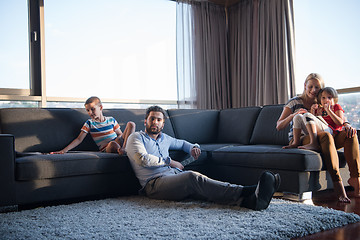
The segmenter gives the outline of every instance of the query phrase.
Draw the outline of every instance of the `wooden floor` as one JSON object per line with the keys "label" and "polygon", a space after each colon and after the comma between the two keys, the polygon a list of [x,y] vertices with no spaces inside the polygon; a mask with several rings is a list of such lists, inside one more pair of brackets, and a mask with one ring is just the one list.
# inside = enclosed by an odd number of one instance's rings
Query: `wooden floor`
{"label": "wooden floor", "polygon": [[[312,203],[317,206],[321,206],[343,211],[350,213],[354,213],[360,215],[360,198],[356,198],[352,197],[352,192],[349,188],[347,191],[348,196],[351,200],[351,204],[342,204],[338,203],[332,191],[324,191],[313,193]],[[294,238],[297,240],[342,240],[360,240],[360,222],[354,224],[350,224],[343,227],[321,232],[315,234],[300,238]]]}

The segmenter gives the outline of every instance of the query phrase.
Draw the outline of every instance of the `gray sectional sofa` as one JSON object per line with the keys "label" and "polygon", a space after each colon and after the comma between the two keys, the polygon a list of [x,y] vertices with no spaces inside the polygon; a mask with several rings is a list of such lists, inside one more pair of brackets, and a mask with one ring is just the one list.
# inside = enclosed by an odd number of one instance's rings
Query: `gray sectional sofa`
{"label": "gray sectional sofa", "polygon": [[[81,199],[98,198],[137,194],[140,187],[126,156],[98,152],[97,147],[89,135],[75,150],[63,155],[53,155],[47,153],[62,149],[76,137],[88,116],[84,109],[55,108],[51,109],[29,108],[9,108],[0,110],[0,206],[13,206],[33,204],[42,204],[55,201],[71,201]],[[269,106],[219,110],[174,109],[167,110],[168,117],[163,131],[172,136],[200,144],[202,153],[199,159],[187,165],[186,168],[198,171],[216,179],[246,185],[256,183],[262,171],[269,170],[281,174],[282,181],[279,191],[297,194],[301,197],[305,193],[332,188],[331,180],[325,169],[320,154],[312,151],[296,149],[282,149],[282,146],[287,144],[287,129],[280,131],[275,130],[276,122],[282,110],[283,105],[269,105]],[[138,130],[144,130],[145,109],[104,109],[104,115],[115,117],[122,127],[129,121],[135,122]],[[342,152],[339,151],[341,172],[345,182],[349,173]],[[171,155],[174,160],[188,162],[189,155],[172,150]]]}

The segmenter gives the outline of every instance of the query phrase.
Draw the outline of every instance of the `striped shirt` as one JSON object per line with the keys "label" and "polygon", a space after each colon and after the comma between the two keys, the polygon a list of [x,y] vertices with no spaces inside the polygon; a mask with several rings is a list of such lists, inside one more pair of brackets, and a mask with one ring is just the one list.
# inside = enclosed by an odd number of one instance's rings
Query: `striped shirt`
{"label": "striped shirt", "polygon": [[[286,104],[284,107],[289,107],[292,112],[293,113],[299,109],[302,108],[306,109],[305,108],[303,102],[303,100],[299,97],[298,96],[291,98]],[[289,139],[289,142],[293,137],[293,121],[291,121],[290,124],[290,130],[288,135]]]}
{"label": "striped shirt", "polygon": [[116,120],[112,117],[105,117],[105,121],[101,122],[97,122],[91,119],[88,119],[84,124],[81,130],[82,131],[86,133],[90,133],[93,139],[101,151],[103,151],[109,142],[114,140],[118,137],[115,131],[120,128],[120,127]]}

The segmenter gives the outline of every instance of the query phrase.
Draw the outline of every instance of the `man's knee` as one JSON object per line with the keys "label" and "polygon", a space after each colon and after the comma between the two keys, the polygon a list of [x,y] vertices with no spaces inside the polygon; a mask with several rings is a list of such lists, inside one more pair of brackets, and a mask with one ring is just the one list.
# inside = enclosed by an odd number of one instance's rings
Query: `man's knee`
{"label": "man's knee", "polygon": [[186,171],[182,173],[187,180],[188,182],[192,183],[196,182],[196,183],[204,181],[205,176],[197,172],[193,171],[189,170],[191,171]]}

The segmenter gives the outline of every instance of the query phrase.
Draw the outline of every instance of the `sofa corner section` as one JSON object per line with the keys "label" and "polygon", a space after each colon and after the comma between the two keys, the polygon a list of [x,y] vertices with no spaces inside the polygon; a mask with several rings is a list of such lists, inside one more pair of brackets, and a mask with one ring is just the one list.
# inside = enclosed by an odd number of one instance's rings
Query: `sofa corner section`
{"label": "sofa corner section", "polygon": [[0,134],[0,193],[1,191],[0,198],[0,206],[16,205],[16,195],[15,172],[15,139],[13,135],[9,134]]}

